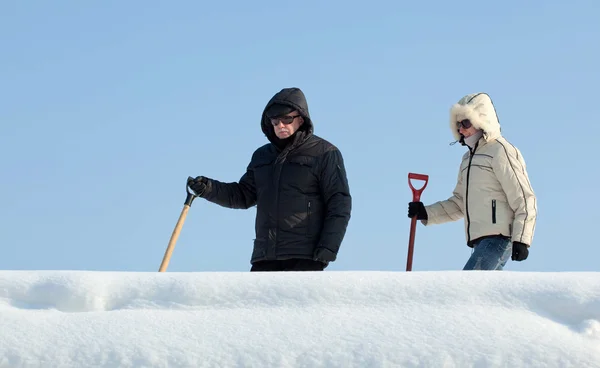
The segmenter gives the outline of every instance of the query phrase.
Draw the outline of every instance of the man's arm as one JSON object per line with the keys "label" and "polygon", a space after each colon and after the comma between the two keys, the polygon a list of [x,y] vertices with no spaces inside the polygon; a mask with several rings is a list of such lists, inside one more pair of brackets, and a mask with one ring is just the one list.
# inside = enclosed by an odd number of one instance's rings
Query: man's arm
{"label": "man's arm", "polygon": [[327,249],[336,255],[342,243],[351,216],[352,200],[343,159],[341,152],[336,147],[324,154],[321,167],[320,180],[320,187],[325,205],[325,215],[324,226],[321,235],[319,246]]}
{"label": "man's arm", "polygon": [[202,197],[211,202],[227,208],[238,209],[246,209],[256,205],[256,191],[254,179],[254,174],[252,169],[248,166],[246,173],[242,176],[238,182],[231,182],[227,183],[218,181],[218,180],[207,178],[206,189],[201,196]]}

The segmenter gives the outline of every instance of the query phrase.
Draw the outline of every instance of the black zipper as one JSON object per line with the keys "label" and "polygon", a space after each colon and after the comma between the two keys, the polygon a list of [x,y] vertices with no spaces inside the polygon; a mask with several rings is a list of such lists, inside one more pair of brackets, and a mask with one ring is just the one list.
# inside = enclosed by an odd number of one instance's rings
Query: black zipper
{"label": "black zipper", "polygon": [[276,250],[278,234],[279,203],[280,188],[281,180],[281,174],[283,167],[283,165],[291,151],[295,149],[299,145],[305,141],[301,141],[303,142],[293,143],[289,146],[283,149],[281,153],[277,157],[274,164],[274,168],[276,177],[274,181],[275,188],[274,189],[276,194],[275,201],[275,222],[273,251],[273,256],[277,255],[276,254]]}
{"label": "black zipper", "polygon": [[492,223],[495,224],[496,224],[496,200],[494,199],[492,199]]}
{"label": "black zipper", "polygon": [[475,151],[478,145],[478,142],[473,149],[472,152],[470,149],[470,156],[467,171],[466,187],[465,194],[465,207],[467,222],[467,244],[471,243],[470,232],[470,218],[468,208],[468,199],[469,181],[471,165]]}
{"label": "black zipper", "polygon": [[[275,175],[274,185],[275,195],[275,202],[274,204],[275,208],[275,212],[274,237],[273,246],[268,248],[272,249],[272,256],[275,257],[277,244],[278,232],[279,205],[280,186],[281,180],[281,174],[283,167],[283,165],[286,160],[289,150],[284,150],[278,156],[275,161],[274,167]],[[269,253],[269,251],[266,252]]]}

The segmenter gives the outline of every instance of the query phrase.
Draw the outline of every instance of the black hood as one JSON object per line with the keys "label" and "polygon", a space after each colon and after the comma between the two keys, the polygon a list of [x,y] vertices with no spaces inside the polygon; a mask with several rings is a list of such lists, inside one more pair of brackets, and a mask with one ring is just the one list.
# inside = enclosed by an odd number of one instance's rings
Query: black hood
{"label": "black hood", "polygon": [[288,106],[298,111],[300,115],[304,118],[304,122],[299,131],[303,131],[309,135],[313,133],[314,129],[312,121],[310,117],[308,106],[304,93],[298,88],[294,87],[290,88],[285,88],[274,95],[265,107],[262,114],[261,125],[262,130],[270,142],[277,145],[279,139],[275,136],[274,129],[269,119],[266,114],[267,110],[273,105],[276,104]]}

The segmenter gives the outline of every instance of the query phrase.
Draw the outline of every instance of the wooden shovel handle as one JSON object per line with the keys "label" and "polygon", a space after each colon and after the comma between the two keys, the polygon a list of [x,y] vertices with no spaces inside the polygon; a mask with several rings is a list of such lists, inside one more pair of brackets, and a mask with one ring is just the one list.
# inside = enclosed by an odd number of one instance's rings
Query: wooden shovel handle
{"label": "wooden shovel handle", "polygon": [[174,248],[186,218],[190,205],[185,204],[183,208],[176,225],[173,231],[162,261],[158,272],[164,272],[167,268]]}
{"label": "wooden shovel handle", "polygon": [[158,272],[165,272],[167,268],[174,248],[184,223],[185,219],[194,199],[198,196],[191,191],[190,190],[189,185],[193,178],[189,176],[186,183],[186,190],[187,196],[182,210],[178,220],[175,227],[173,231]]}

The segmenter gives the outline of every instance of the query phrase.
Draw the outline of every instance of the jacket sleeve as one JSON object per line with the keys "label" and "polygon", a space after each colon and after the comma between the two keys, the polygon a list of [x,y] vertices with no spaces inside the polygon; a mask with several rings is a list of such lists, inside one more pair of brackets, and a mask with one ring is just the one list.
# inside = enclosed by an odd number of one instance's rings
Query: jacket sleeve
{"label": "jacket sleeve", "polygon": [[437,224],[441,224],[462,219],[464,216],[463,209],[463,195],[464,191],[461,168],[460,166],[457,181],[452,196],[445,200],[436,202],[425,207],[427,213],[428,219],[420,222],[425,226]]}
{"label": "jacket sleeve", "polygon": [[492,167],[497,179],[500,183],[505,194],[509,205],[514,212],[514,218],[512,226],[512,241],[517,241],[531,246],[537,217],[537,210],[536,197],[529,180],[524,159],[517,148],[509,144],[501,143],[502,147],[499,152],[494,158],[492,162]]}
{"label": "jacket sleeve", "polygon": [[248,209],[256,204],[256,190],[254,178],[254,174],[252,162],[248,166],[245,173],[238,182],[230,182],[226,183],[213,179],[208,179],[207,189],[202,197],[211,202],[227,208],[238,209]]}
{"label": "jacket sleeve", "polygon": [[352,200],[342,154],[338,149],[332,149],[324,154],[320,170],[320,189],[326,208],[324,224],[319,244],[337,254],[344,238],[351,215]]}

